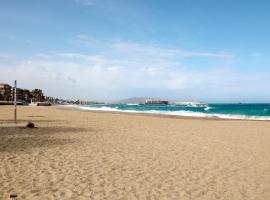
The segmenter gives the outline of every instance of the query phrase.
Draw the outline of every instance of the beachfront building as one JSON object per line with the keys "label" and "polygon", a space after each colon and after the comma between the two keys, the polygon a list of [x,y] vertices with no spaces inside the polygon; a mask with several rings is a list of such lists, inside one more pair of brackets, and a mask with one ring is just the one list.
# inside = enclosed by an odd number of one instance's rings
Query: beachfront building
{"label": "beachfront building", "polygon": [[3,83],[1,84],[0,85],[0,100],[3,101],[11,101],[12,99],[11,86],[7,84]]}

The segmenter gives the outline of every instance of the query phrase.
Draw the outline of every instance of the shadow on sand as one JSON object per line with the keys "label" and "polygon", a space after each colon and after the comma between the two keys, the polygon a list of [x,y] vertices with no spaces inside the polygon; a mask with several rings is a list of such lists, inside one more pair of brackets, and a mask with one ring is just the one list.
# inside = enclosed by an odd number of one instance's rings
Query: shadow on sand
{"label": "shadow on sand", "polygon": [[[54,120],[38,119],[29,119],[27,120],[17,120],[17,123],[26,123],[30,121],[36,123],[57,123],[61,122],[59,123],[68,122],[64,120]],[[14,122],[14,120],[5,120],[1,119],[0,122],[0,124],[13,124]]]}
{"label": "shadow on sand", "polygon": [[49,147],[50,148],[61,145],[66,145],[71,143],[75,143],[80,141],[80,139],[74,139],[74,137],[66,136],[65,137],[65,133],[71,133],[73,134],[85,132],[91,132],[92,130],[88,128],[86,129],[82,128],[64,127],[43,127],[35,128],[13,127],[0,127],[0,152],[23,152],[28,151],[35,148]]}

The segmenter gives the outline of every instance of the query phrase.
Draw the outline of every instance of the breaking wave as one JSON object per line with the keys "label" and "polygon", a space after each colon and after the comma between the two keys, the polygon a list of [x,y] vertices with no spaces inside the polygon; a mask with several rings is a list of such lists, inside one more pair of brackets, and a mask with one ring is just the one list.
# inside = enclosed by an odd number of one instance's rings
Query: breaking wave
{"label": "breaking wave", "polygon": [[[268,116],[252,116],[233,114],[227,114],[211,113],[207,113],[190,111],[182,110],[178,111],[160,110],[136,110],[128,109],[130,110],[124,109],[120,109],[119,107],[115,107],[105,106],[107,105],[97,107],[91,106],[70,105],[66,105],[67,107],[71,107],[76,109],[94,111],[101,111],[114,112],[135,113],[144,113],[149,114],[166,115],[173,116],[188,117],[209,118],[231,119],[244,120],[255,120],[266,121],[270,121],[270,117]],[[203,110],[207,110],[206,111],[211,109],[211,107],[207,107]]]}

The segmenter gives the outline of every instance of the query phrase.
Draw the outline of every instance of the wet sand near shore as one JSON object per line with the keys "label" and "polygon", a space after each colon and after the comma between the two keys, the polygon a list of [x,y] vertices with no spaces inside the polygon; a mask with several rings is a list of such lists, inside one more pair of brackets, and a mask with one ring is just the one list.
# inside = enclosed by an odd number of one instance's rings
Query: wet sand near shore
{"label": "wet sand near shore", "polygon": [[[0,106],[0,199],[9,199],[10,194],[16,193],[19,199],[119,199],[242,199],[270,199],[270,122],[264,121],[220,120],[210,120],[169,117],[135,114],[96,112],[90,112],[52,107],[40,107],[18,106],[18,123],[15,127],[12,120],[13,106]],[[28,121],[33,121],[38,128],[30,129],[23,128]]]}

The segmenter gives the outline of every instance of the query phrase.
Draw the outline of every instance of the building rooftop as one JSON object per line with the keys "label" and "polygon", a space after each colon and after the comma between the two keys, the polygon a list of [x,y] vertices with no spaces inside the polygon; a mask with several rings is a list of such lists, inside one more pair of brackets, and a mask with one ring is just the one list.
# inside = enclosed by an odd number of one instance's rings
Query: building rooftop
{"label": "building rooftop", "polygon": [[0,88],[1,90],[9,88],[11,88],[11,86],[7,84],[4,84],[0,83]]}

